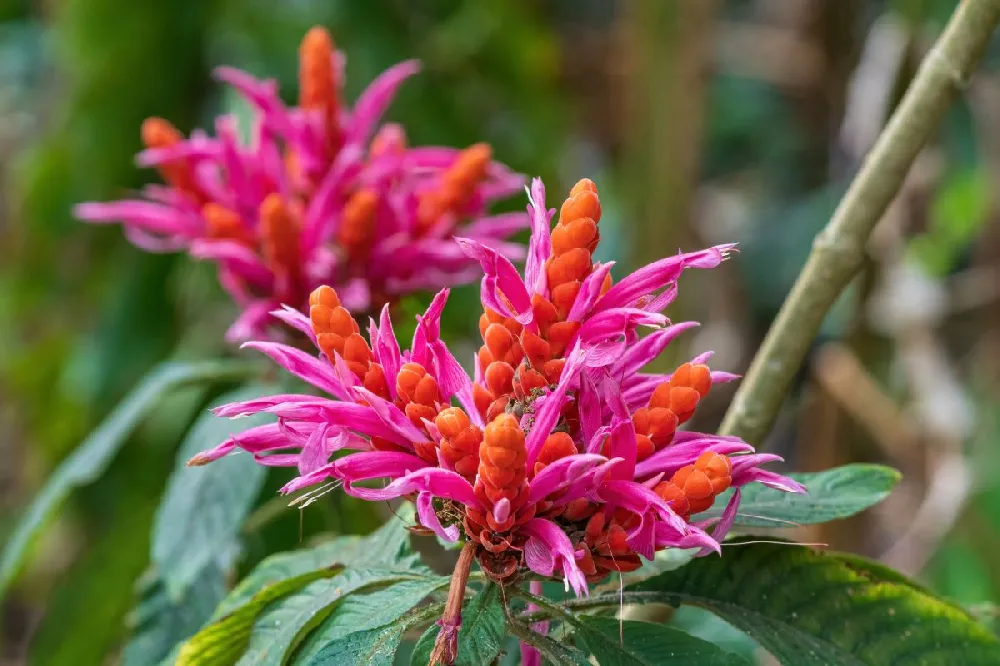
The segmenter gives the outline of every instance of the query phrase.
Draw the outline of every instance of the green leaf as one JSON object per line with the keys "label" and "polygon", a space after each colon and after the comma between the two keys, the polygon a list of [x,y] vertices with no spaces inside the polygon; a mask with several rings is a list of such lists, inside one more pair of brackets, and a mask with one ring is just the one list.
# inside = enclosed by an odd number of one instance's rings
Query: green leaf
{"label": "green leaf", "polygon": [[[406,528],[407,509],[400,508],[401,519],[392,519],[366,537],[348,536],[337,537],[313,547],[274,555],[265,559],[235,587],[216,611],[216,618],[231,612],[245,603],[266,586],[316,570],[338,566],[375,567],[428,572],[426,568],[418,565],[419,557],[409,547],[409,532]],[[407,505],[412,513],[412,505]]]}
{"label": "green leaf", "polygon": [[[427,578],[427,568],[417,566],[417,556],[409,549],[409,532],[403,519],[411,519],[411,508],[400,511],[402,519],[390,521],[366,537],[349,536],[336,538],[312,548],[274,555],[261,562],[220,604],[213,615],[211,622],[185,644],[178,661],[179,666],[210,666],[235,664],[246,651],[255,629],[254,625],[260,615],[282,606],[275,601],[301,590],[311,583],[340,575],[347,566],[377,566],[395,569],[394,575],[404,578]],[[326,612],[307,618],[303,611],[304,632],[326,617]],[[301,638],[297,630],[287,645],[292,648]]]}
{"label": "green leaf", "polygon": [[[185,464],[197,453],[220,444],[232,435],[273,420],[270,415],[256,415],[235,421],[217,417],[207,411],[192,426],[178,452],[177,465],[171,477],[154,523],[151,558],[171,595],[181,595],[204,568],[212,562],[218,562],[224,570],[230,569],[239,549],[239,531],[259,493],[266,476],[266,469],[247,454],[227,456],[204,467],[189,467]],[[251,385],[219,397],[218,404],[239,401],[275,392],[266,386]]]}
{"label": "green leaf", "polygon": [[735,543],[722,558],[700,558],[680,570],[666,573],[626,588],[630,599],[705,607],[754,638],[784,664],[799,666],[958,664],[968,665],[1000,663],[1000,641],[962,610],[933,596],[895,571],[859,557],[817,552],[795,545]]}
{"label": "green leaf", "polygon": [[328,644],[308,661],[295,663],[304,666],[391,666],[403,634],[408,630],[440,615],[444,608],[444,604],[435,604],[411,612],[399,620],[382,627],[351,633]]}
{"label": "green leaf", "polygon": [[346,597],[335,606],[332,612],[315,631],[310,634],[295,656],[295,663],[307,663],[329,643],[351,633],[373,629],[386,625],[400,618],[432,593],[446,586],[449,582],[449,578],[429,578],[421,580],[404,581],[372,592],[352,594]]}
{"label": "green leaf", "polygon": [[[458,654],[454,666],[474,666],[491,663],[500,652],[505,635],[505,616],[500,589],[497,585],[489,583],[470,601],[466,602],[462,610],[462,622],[458,637]],[[414,666],[423,666],[428,663],[439,629],[438,625],[432,625],[420,638],[412,653],[410,663]]]}
{"label": "green leaf", "polygon": [[574,635],[601,666],[650,666],[662,664],[677,666],[748,666],[749,662],[710,643],[679,630],[652,623],[636,621],[619,621],[613,618],[581,616]]}
{"label": "green leaf", "polygon": [[[816,473],[801,473],[788,475],[806,486],[807,494],[786,493],[755,483],[743,487],[739,511],[734,524],[739,527],[772,528],[823,523],[852,516],[878,503],[890,493],[900,479],[900,472],[888,467],[871,464],[851,464]],[[718,498],[712,508],[698,516],[698,520],[720,517],[733,492],[731,488]]]}
{"label": "green leaf", "polygon": [[255,620],[269,604],[298,590],[317,580],[334,576],[340,573],[344,568],[337,566],[330,568],[307,572],[265,585],[232,611],[224,614],[196,634],[182,647],[177,660],[177,666],[210,666],[234,664],[244,651],[250,638]]}
{"label": "green leaf", "polygon": [[63,461],[31,504],[7,542],[0,557],[0,599],[4,596],[7,588],[18,572],[31,541],[73,489],[94,481],[102,474],[138,423],[159,400],[163,393],[189,384],[239,379],[253,374],[254,365],[233,361],[207,361],[192,363],[170,362],[160,365],[145,377],[131,394],[122,400],[100,426],[71,454]]}
{"label": "green leaf", "polygon": [[224,575],[217,565],[209,563],[179,598],[167,594],[164,582],[150,569],[138,582],[140,601],[127,619],[132,629],[132,636],[122,652],[122,666],[146,666],[163,661],[177,644],[193,635],[211,615],[216,606],[225,594]]}
{"label": "green leaf", "polygon": [[[555,640],[549,636],[539,634],[520,622],[516,620],[508,624],[508,629],[523,642],[530,644],[536,649],[545,660],[544,663],[556,666],[593,666],[586,654],[573,647]],[[411,666],[417,666],[417,662],[413,661]]]}
{"label": "green leaf", "polygon": [[449,578],[435,576],[428,578],[420,574],[392,571],[347,569],[335,577],[314,581],[305,587],[273,604],[256,621],[246,650],[237,663],[241,666],[279,666],[285,662],[286,656],[301,642],[305,635],[327,618],[337,603],[352,593],[365,588],[410,580],[423,583],[426,591],[420,598],[424,597],[432,591],[448,584]]}

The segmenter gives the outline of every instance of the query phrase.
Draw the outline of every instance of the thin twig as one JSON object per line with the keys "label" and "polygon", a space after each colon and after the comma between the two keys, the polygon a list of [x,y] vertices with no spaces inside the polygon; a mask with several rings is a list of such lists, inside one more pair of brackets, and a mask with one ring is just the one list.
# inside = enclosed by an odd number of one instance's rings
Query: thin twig
{"label": "thin twig", "polygon": [[429,666],[453,663],[457,655],[457,643],[458,631],[461,624],[461,613],[466,588],[478,545],[472,541],[467,541],[462,549],[452,577],[444,612],[439,623],[441,627],[429,660]]}
{"label": "thin twig", "polygon": [[723,433],[739,436],[757,445],[770,428],[792,380],[829,309],[862,265],[866,241],[900,188],[911,165],[978,62],[1000,20],[1000,0],[966,0],[958,6],[941,37],[925,58],[911,85],[828,224],[815,241],[810,256],[763,343],[737,393],[722,425]]}
{"label": "thin twig", "polygon": [[828,343],[818,352],[814,370],[814,374],[818,382],[844,410],[860,424],[897,466],[906,467],[919,455],[920,439],[919,432],[913,421],[877,383],[849,348],[837,343]]}

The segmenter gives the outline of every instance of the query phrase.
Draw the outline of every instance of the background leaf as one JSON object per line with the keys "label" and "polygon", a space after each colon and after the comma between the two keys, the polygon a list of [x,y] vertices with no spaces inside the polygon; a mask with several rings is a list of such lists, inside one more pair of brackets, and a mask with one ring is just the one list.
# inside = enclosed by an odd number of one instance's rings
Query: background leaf
{"label": "background leaf", "polygon": [[15,576],[32,539],[73,489],[96,480],[109,464],[137,424],[162,397],[163,393],[191,383],[231,380],[249,376],[255,366],[239,361],[205,361],[188,363],[170,362],[160,365],[145,377],[130,395],[123,399],[105,420],[58,468],[33,501],[5,545],[0,560],[0,598]]}
{"label": "background leaf", "polygon": [[214,562],[204,567],[196,579],[178,596],[169,595],[162,580],[151,570],[138,582],[140,601],[127,619],[132,628],[132,637],[123,650],[121,661],[123,666],[147,666],[161,662],[180,642],[195,633],[208,618],[225,594],[224,574]]}
{"label": "background leaf", "polygon": [[628,587],[650,601],[693,604],[710,610],[753,637],[785,665],[802,666],[944,664],[1000,664],[1000,641],[959,608],[931,596],[896,572],[858,557],[816,552],[806,548],[779,544],[740,544],[737,540],[723,558],[700,558],[680,570],[669,572]]}
{"label": "background leaf", "polygon": [[652,623],[635,621],[621,621],[613,618],[597,617],[581,617],[574,634],[575,638],[580,640],[587,651],[595,657],[601,666],[650,666],[664,664],[676,666],[748,666],[749,662],[710,643],[679,630]]}
{"label": "background leaf", "polygon": [[[882,501],[892,490],[900,479],[900,473],[889,467],[871,464],[851,464],[816,473],[790,473],[790,477],[804,484],[808,490],[807,494],[786,493],[755,483],[743,487],[740,508],[734,524],[740,527],[775,528],[823,523],[852,516]],[[712,508],[698,516],[699,519],[719,517],[732,494],[732,488],[718,498]]]}
{"label": "background leaf", "polygon": [[[188,467],[185,463],[196,454],[223,442],[232,435],[273,420],[270,415],[256,415],[234,421],[205,412],[193,425],[178,452],[177,463],[158,511],[153,530],[151,558],[170,595],[179,596],[197,579],[211,562],[217,561],[222,571],[229,570],[239,549],[238,534],[259,493],[268,469],[256,463],[252,456],[241,451],[203,467]],[[215,404],[224,404],[276,392],[265,386],[252,385],[219,397]]]}

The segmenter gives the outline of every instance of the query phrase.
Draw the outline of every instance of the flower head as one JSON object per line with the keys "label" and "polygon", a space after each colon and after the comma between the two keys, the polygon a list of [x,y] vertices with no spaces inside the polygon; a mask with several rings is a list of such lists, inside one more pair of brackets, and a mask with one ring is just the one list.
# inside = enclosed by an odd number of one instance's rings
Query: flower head
{"label": "flower head", "polygon": [[310,29],[300,47],[299,105],[288,108],[280,99],[275,81],[260,81],[237,69],[219,68],[215,76],[233,87],[249,101],[255,115],[249,145],[240,144],[234,117],[219,117],[214,137],[198,130],[186,138],[165,119],[147,118],[140,132],[145,148],[137,157],[139,165],[156,168],[165,184],[147,187],[140,198],[107,203],[84,203],[76,208],[77,217],[94,222],[122,222],[128,239],[148,251],[183,251],[218,264],[221,282],[244,312],[229,332],[230,339],[246,339],[263,333],[271,311],[282,305],[305,309],[309,293],[321,284],[334,284],[347,305],[355,311],[377,312],[381,305],[411,292],[470,281],[477,276],[474,265],[450,239],[456,229],[512,258],[519,258],[524,250],[503,240],[528,223],[524,214],[484,216],[489,204],[520,189],[523,179],[492,159],[490,146],[480,143],[463,150],[434,147],[409,147],[401,125],[377,125],[401,83],[420,69],[416,61],[401,62],[378,77],[349,109],[342,98],[344,60],[323,28]]}
{"label": "flower head", "polygon": [[[467,374],[440,338],[440,318],[449,292],[442,290],[419,320],[409,351],[401,351],[386,310],[368,324],[368,338],[332,288],[322,287],[312,293],[309,317],[284,313],[283,317],[312,336],[322,357],[274,343],[249,343],[336,399],[299,395],[279,395],[219,407],[221,417],[268,411],[279,416],[278,423],[253,428],[191,460],[201,465],[242,447],[263,464],[297,466],[300,474],[284,488],[289,492],[332,479],[352,495],[369,500],[413,498],[420,524],[447,540],[465,539],[490,578],[509,582],[525,572],[562,579],[579,594],[611,571],[631,571],[664,547],[697,548],[701,554],[716,551],[738,512],[741,486],[756,481],[789,492],[804,491],[798,483],[760,467],[778,457],[759,453],[737,438],[680,431],[714,383],[734,379],[732,374],[709,371],[703,354],[668,375],[642,373],[642,367],[691,324],[670,324],[661,313],[674,296],[677,279],[686,268],[715,268],[732,248],[724,246],[657,261],[612,284],[608,266],[593,263],[592,253],[599,239],[600,202],[595,184],[582,180],[571,192],[552,231],[540,180],[531,191],[532,238],[524,277],[501,254],[473,239],[460,239],[459,244],[483,265],[481,337],[474,378]],[[718,521],[699,519],[723,491],[737,488]],[[654,329],[640,339],[638,326]]]}

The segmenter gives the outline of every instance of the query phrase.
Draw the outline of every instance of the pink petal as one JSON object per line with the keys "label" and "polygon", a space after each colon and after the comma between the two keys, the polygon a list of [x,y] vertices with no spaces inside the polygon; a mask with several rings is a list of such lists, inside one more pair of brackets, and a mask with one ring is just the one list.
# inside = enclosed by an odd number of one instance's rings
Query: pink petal
{"label": "pink petal", "polygon": [[637,447],[636,434],[631,420],[616,418],[611,427],[611,432],[609,436],[609,458],[620,458],[624,461],[612,471],[611,475],[613,479],[630,480],[634,477],[637,458]]}
{"label": "pink petal", "polygon": [[463,477],[455,472],[435,467],[427,466],[408,473],[380,489],[365,488],[354,486],[352,482],[345,481],[345,491],[354,496],[370,501],[381,501],[415,493],[428,493],[435,497],[447,499],[478,509],[482,508],[474,492],[471,484]]}
{"label": "pink petal", "polygon": [[598,299],[606,277],[609,273],[615,262],[609,262],[600,265],[588,276],[584,280],[566,320],[571,321],[584,321]]}
{"label": "pink petal", "polygon": [[283,303],[280,309],[271,311],[269,314],[291,327],[299,331],[307,336],[311,340],[313,344],[319,346],[309,317],[293,307]]}
{"label": "pink petal", "polygon": [[422,365],[426,368],[431,366],[433,360],[429,343],[440,338],[440,321],[450,290],[442,289],[435,295],[424,314],[417,317],[418,322],[411,345],[411,356],[413,361]]}
{"label": "pink petal", "polygon": [[447,542],[457,542],[459,535],[459,528],[455,525],[451,525],[447,528],[444,528],[433,507],[433,500],[434,496],[429,492],[420,492],[417,497],[416,504],[418,517],[421,524],[431,530],[442,539]]}
{"label": "pink petal", "polygon": [[532,180],[528,210],[530,218],[531,230],[528,254],[525,270],[525,283],[531,293],[544,293],[546,288],[545,281],[544,263],[551,253],[551,238],[550,223],[556,209],[546,209],[544,184],[539,177]]}
{"label": "pink petal", "polygon": [[524,282],[510,261],[495,250],[469,238],[455,238],[460,246],[468,255],[479,261],[485,274],[483,279],[481,293],[484,298],[483,304],[506,316],[513,318],[523,325],[527,325],[532,322],[533,314],[530,297]]}
{"label": "pink petal", "polygon": [[555,524],[545,519],[533,518],[520,527],[520,531],[529,537],[525,547],[525,562],[530,569],[544,576],[552,576],[558,568],[577,596],[588,595],[586,577],[577,565],[572,545],[567,535]]}
{"label": "pink petal", "polygon": [[289,372],[309,383],[343,400],[350,399],[347,389],[339,379],[335,377],[329,364],[296,348],[277,343],[254,341],[242,344],[242,346],[258,350],[267,355]]}
{"label": "pink petal", "polygon": [[363,144],[367,142],[379,120],[391,103],[399,87],[406,79],[420,71],[421,65],[417,60],[410,60],[398,64],[381,73],[360,95],[355,105],[346,139],[347,143]]}
{"label": "pink petal", "polygon": [[720,264],[735,245],[730,244],[718,246],[697,252],[673,256],[652,263],[636,271],[613,286],[596,304],[595,311],[599,312],[607,309],[631,306],[642,297],[649,295],[675,281],[686,268],[714,268]]}
{"label": "pink petal", "polygon": [[375,359],[383,368],[386,377],[389,381],[390,394],[395,398],[395,380],[401,366],[401,354],[399,344],[395,336],[390,317],[388,303],[383,308],[380,315],[380,322],[376,339],[372,339],[372,349]]}
{"label": "pink petal", "polygon": [[596,466],[609,461],[604,456],[596,454],[577,454],[562,458],[548,465],[530,481],[529,503],[537,503],[562,490],[584,475]]}
{"label": "pink petal", "polygon": [[372,410],[382,421],[385,425],[396,433],[394,439],[404,438],[408,443],[429,441],[427,436],[422,432],[408,419],[403,411],[393,403],[387,401],[362,387],[355,387],[354,390],[360,400],[367,402]]}
{"label": "pink petal", "polygon": [[530,223],[529,217],[523,213],[503,213],[477,219],[463,226],[462,233],[466,237],[481,241],[492,238],[506,238],[528,227]]}

